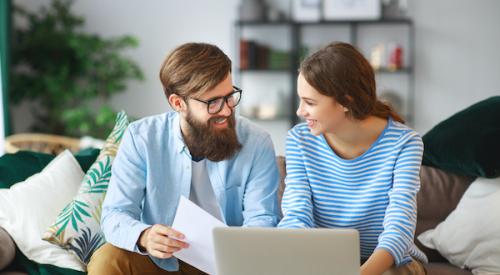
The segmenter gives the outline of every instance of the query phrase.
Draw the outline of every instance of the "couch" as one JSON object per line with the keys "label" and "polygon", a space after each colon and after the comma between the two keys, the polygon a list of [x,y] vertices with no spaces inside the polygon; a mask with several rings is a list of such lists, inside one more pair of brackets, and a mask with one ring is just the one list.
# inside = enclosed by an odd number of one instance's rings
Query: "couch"
{"label": "couch", "polygon": [[[422,166],[421,173],[421,189],[418,195],[418,213],[416,233],[415,236],[428,229],[433,228],[447,217],[450,212],[456,207],[462,195],[470,184],[475,179],[471,177],[461,176],[443,171],[439,169],[427,166]],[[5,266],[7,261],[15,260],[8,268],[9,272],[26,270],[30,274],[77,274],[80,272],[58,269],[52,266],[44,265],[37,266],[37,264],[29,261],[19,250],[15,251],[15,246],[6,232],[0,229],[0,267]],[[469,271],[463,270],[452,265],[436,251],[424,247],[416,240],[417,245],[425,252],[428,257],[430,262],[425,267],[429,275],[449,275],[473,274]],[[277,160],[279,165],[281,176],[281,180],[279,190],[279,200],[281,204],[281,198],[284,188],[285,162],[283,157],[278,157]],[[4,271],[0,271],[0,275],[4,275]]]}

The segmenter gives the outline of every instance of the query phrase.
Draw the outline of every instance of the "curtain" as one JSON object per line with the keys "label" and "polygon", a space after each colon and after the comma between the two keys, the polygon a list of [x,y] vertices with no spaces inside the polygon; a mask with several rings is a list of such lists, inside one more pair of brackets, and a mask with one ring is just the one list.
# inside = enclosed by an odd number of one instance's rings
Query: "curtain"
{"label": "curtain", "polygon": [[10,132],[9,126],[8,111],[8,76],[9,70],[8,66],[9,48],[9,44],[8,37],[9,39],[10,21],[10,0],[1,0],[0,3],[0,156],[4,154],[4,139],[6,135]]}

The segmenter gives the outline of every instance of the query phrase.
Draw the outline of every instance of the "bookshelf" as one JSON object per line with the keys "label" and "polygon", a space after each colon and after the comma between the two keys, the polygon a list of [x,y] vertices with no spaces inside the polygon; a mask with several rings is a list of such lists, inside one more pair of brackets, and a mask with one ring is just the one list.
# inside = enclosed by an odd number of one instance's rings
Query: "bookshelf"
{"label": "bookshelf", "polygon": [[[235,53],[237,54],[235,79],[244,91],[244,97],[250,98],[242,102],[242,115],[258,121],[288,123],[287,127],[291,127],[300,121],[295,113],[299,103],[296,94],[296,79],[300,62],[305,56],[332,41],[341,41],[350,43],[359,48],[369,61],[370,50],[378,43],[385,45],[395,42],[403,48],[403,67],[396,69],[382,66],[375,70],[377,83],[377,92],[379,96],[386,92],[390,92],[401,100],[400,112],[410,126],[414,119],[414,27],[411,19],[379,19],[381,20],[352,21],[348,20],[336,21],[303,22],[281,21],[274,22],[262,21],[235,21]],[[255,111],[260,108],[259,104],[263,104],[265,112]],[[271,102],[276,107],[274,112],[270,106]],[[279,57],[287,60],[278,62]]]}

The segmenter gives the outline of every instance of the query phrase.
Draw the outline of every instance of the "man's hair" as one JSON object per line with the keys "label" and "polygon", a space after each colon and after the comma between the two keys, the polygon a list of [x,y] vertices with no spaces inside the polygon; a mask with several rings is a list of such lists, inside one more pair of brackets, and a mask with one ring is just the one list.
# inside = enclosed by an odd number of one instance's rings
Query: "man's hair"
{"label": "man's hair", "polygon": [[217,46],[204,43],[187,43],[178,47],[167,56],[162,65],[159,74],[167,100],[171,94],[177,94],[183,97],[191,95],[198,95],[208,90],[212,89],[225,79],[231,71],[231,61],[225,53],[220,50]]}

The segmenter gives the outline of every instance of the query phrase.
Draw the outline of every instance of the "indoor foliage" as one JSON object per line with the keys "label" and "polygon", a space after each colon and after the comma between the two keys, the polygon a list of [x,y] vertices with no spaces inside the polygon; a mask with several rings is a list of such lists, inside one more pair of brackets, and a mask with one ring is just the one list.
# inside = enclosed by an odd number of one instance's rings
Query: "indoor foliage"
{"label": "indoor foliage", "polygon": [[72,136],[90,135],[101,139],[112,129],[116,114],[107,103],[110,96],[123,91],[128,81],[143,78],[141,70],[137,64],[123,53],[127,49],[138,46],[138,42],[133,36],[124,36],[113,38],[103,38],[95,34],[83,32],[84,18],[71,13],[72,0],[52,0],[50,7],[42,7],[39,11],[31,12],[19,6],[14,6],[14,14],[17,23],[12,32],[11,46],[12,60],[10,100],[14,105],[27,100],[36,103],[32,109],[35,120],[32,126],[32,131]]}

